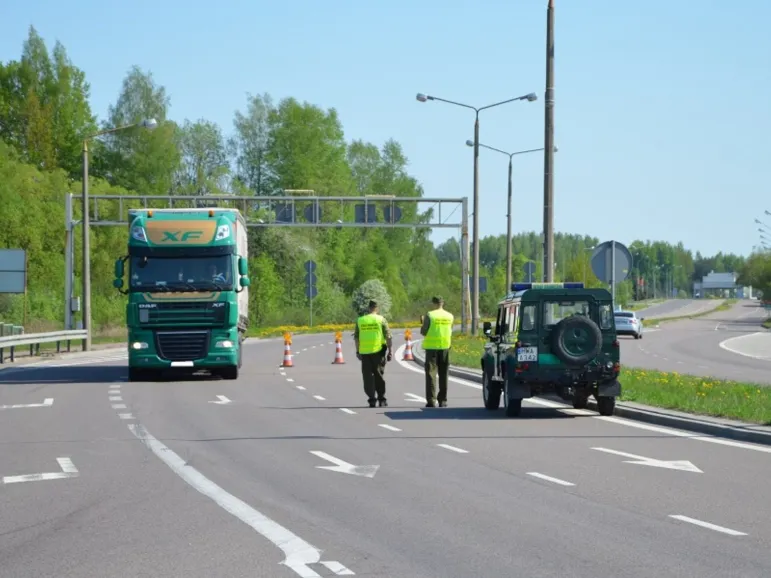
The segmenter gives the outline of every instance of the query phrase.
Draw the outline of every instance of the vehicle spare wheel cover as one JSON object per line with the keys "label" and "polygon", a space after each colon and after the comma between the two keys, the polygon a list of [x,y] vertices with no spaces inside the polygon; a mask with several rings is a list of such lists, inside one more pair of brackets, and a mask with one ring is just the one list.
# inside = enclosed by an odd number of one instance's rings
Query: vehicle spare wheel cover
{"label": "vehicle spare wheel cover", "polygon": [[602,334],[598,326],[590,318],[580,315],[575,315],[564,319],[557,323],[552,332],[552,342],[553,354],[559,358],[564,364],[573,366],[586,364],[596,357],[601,350]]}

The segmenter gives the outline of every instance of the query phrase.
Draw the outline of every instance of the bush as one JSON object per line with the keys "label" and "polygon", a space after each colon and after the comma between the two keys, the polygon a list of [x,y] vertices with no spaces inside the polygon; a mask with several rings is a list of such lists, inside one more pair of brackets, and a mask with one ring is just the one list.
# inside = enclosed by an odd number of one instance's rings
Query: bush
{"label": "bush", "polygon": [[357,315],[364,315],[368,310],[368,304],[370,300],[376,301],[379,307],[379,313],[384,317],[388,318],[390,314],[392,305],[392,300],[383,282],[378,279],[370,279],[362,284],[360,287],[355,290],[352,296],[352,305]]}

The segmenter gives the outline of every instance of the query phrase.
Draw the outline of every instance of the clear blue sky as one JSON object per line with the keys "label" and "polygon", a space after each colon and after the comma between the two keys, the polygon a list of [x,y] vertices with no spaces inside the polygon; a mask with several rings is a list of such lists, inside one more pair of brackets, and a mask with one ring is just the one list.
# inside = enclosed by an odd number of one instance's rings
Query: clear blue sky
{"label": "clear blue sky", "polygon": [[[543,147],[546,0],[329,0],[264,1],[136,0],[128,4],[100,1],[0,0],[0,60],[18,59],[29,25],[34,25],[50,47],[58,38],[92,84],[92,106],[101,119],[118,94],[122,79],[134,63],[151,72],[171,95],[173,120],[209,118],[231,133],[234,110],[245,108],[246,93],[270,93],[275,99],[290,96],[339,111],[347,136],[380,144],[392,137],[403,144],[411,169],[430,196],[472,196],[472,152],[464,143],[473,136],[473,112],[448,105],[415,101],[417,91],[480,106],[535,91],[540,99],[534,103],[515,103],[481,113],[481,143],[511,151]],[[770,207],[771,151],[771,37],[768,33],[771,9],[769,0],[591,1],[556,0],[556,122],[555,230],[629,242],[638,239],[681,241],[693,251],[748,253],[759,240],[754,220]],[[515,158],[515,231],[542,230],[543,155],[535,153]],[[480,151],[481,235],[505,233],[506,158],[490,151]],[[449,233],[438,231],[433,239],[442,241]]]}

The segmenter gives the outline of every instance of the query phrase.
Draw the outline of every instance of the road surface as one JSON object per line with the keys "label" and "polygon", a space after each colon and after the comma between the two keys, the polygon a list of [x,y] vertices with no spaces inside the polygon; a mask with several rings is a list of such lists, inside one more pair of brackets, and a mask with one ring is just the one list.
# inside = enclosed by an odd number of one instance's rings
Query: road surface
{"label": "road surface", "polygon": [[625,365],[667,371],[672,371],[761,384],[771,384],[771,335],[760,326],[766,318],[766,312],[756,301],[740,300],[730,310],[717,312],[698,318],[661,324],[657,330],[648,329],[641,340],[622,338],[622,360]]}
{"label": "road surface", "polygon": [[636,312],[637,316],[649,319],[669,317],[675,317],[700,314],[715,308],[722,302],[718,300],[700,299],[674,299],[662,302]]}
{"label": "road surface", "polygon": [[525,401],[522,417],[513,419],[482,409],[480,385],[452,380],[448,408],[424,409],[422,370],[415,364],[394,360],[387,366],[389,408],[366,408],[359,368],[347,333],[343,365],[332,365],[335,348],[329,335],[294,337],[294,367],[282,369],[283,343],[277,340],[248,342],[243,373],[237,381],[194,379],[156,383],[127,383],[123,351],[103,352],[85,362],[77,357],[47,365],[0,372],[0,562],[1,577],[104,578],[115,576],[258,577],[281,578],[331,576],[446,578],[553,577],[767,578],[771,573],[771,524],[765,480],[771,479],[771,448],[689,434],[584,411],[558,409],[548,400]]}

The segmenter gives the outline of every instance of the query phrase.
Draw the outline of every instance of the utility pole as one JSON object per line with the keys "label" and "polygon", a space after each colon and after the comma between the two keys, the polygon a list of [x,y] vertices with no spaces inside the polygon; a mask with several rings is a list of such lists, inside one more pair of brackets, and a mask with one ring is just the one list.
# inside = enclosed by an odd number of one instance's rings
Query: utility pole
{"label": "utility pole", "polygon": [[544,156],[544,223],[543,227],[544,241],[544,273],[546,282],[553,282],[554,268],[554,250],[553,207],[554,200],[553,187],[554,135],[554,0],[548,0],[547,17],[546,68]]}

